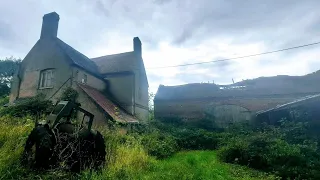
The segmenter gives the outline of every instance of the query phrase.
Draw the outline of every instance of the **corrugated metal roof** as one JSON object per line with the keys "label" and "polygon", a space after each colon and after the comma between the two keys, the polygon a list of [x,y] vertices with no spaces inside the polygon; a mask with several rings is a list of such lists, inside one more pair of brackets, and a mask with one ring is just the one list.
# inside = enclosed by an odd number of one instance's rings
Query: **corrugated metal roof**
{"label": "corrugated metal roof", "polygon": [[124,123],[138,123],[139,121],[133,116],[127,113],[116,105],[111,101],[104,96],[101,92],[94,88],[90,86],[82,84],[78,84],[79,87],[93,100],[107,113],[116,121]]}

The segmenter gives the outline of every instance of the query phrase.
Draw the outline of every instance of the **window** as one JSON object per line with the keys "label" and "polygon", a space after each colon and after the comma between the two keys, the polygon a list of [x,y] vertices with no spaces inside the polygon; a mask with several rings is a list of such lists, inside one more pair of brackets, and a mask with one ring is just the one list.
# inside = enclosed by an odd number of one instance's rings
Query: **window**
{"label": "window", "polygon": [[40,88],[51,88],[53,87],[54,79],[54,70],[52,69],[47,69],[49,70],[45,70],[41,72],[40,79]]}
{"label": "window", "polygon": [[86,84],[87,82],[87,75],[85,73],[82,80],[82,83]]}

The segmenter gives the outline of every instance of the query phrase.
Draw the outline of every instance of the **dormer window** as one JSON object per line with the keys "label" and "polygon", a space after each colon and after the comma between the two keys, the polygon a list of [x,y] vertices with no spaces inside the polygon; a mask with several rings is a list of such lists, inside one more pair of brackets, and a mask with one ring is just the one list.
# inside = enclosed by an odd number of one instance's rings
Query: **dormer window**
{"label": "dormer window", "polygon": [[41,89],[46,88],[53,88],[54,82],[54,69],[49,69],[41,71],[40,78],[39,88]]}

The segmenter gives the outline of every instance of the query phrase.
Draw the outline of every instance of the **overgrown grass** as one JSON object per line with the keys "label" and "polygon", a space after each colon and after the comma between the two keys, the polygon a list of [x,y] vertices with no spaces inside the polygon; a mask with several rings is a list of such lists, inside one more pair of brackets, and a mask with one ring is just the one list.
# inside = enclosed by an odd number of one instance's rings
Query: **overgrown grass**
{"label": "overgrown grass", "polygon": [[277,177],[256,171],[245,167],[223,163],[219,162],[214,151],[192,151],[188,152],[181,152],[168,159],[162,160],[156,160],[142,161],[149,163],[137,165],[136,163],[130,164],[118,162],[116,168],[106,169],[100,174],[96,173],[85,172],[81,179],[91,179],[95,180],[110,179],[129,179],[162,180],[174,180],[179,179],[183,180],[192,179],[199,179],[234,180],[255,180],[261,179],[270,180],[279,179]]}
{"label": "overgrown grass", "polygon": [[85,171],[80,174],[72,174],[58,169],[56,170],[36,172],[24,167],[20,165],[20,159],[26,139],[32,129],[34,124],[30,117],[18,118],[0,117],[0,179],[61,179],[81,179],[85,180],[116,179],[275,179],[275,178],[253,170],[235,165],[227,164],[219,162],[216,157],[216,153],[212,151],[201,151],[181,152],[168,159],[158,160],[147,153],[146,149],[142,144],[142,138],[130,135],[123,135],[117,132],[103,131],[107,147],[107,164],[101,171],[97,172]]}
{"label": "overgrown grass", "polygon": [[250,169],[245,167],[223,163],[219,162],[216,155],[216,152],[212,151],[190,151],[188,152],[181,152],[168,159],[156,162],[153,168],[143,174],[144,179],[161,179],[165,180],[184,179],[215,179],[220,180],[244,179],[248,180],[255,179],[276,179],[276,177],[267,175],[263,173],[256,171]]}

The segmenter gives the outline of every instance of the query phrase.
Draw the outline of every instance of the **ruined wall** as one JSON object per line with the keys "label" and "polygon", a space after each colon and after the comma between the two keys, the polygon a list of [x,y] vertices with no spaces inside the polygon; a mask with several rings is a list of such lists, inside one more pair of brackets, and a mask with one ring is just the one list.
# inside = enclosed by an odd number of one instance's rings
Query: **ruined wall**
{"label": "ruined wall", "polygon": [[[204,118],[205,112],[208,108],[208,107],[212,107],[224,105],[235,105],[246,109],[252,113],[256,112],[260,110],[263,110],[275,107],[279,104],[283,104],[294,100],[299,97],[290,96],[286,97],[281,97],[274,98],[270,97],[258,98],[215,98],[209,99],[211,98],[193,100],[177,101],[179,100],[173,101],[158,101],[160,100],[154,102],[155,116],[157,118],[166,118],[175,117],[195,119],[199,119]],[[226,111],[222,112],[227,114],[232,111]]]}

